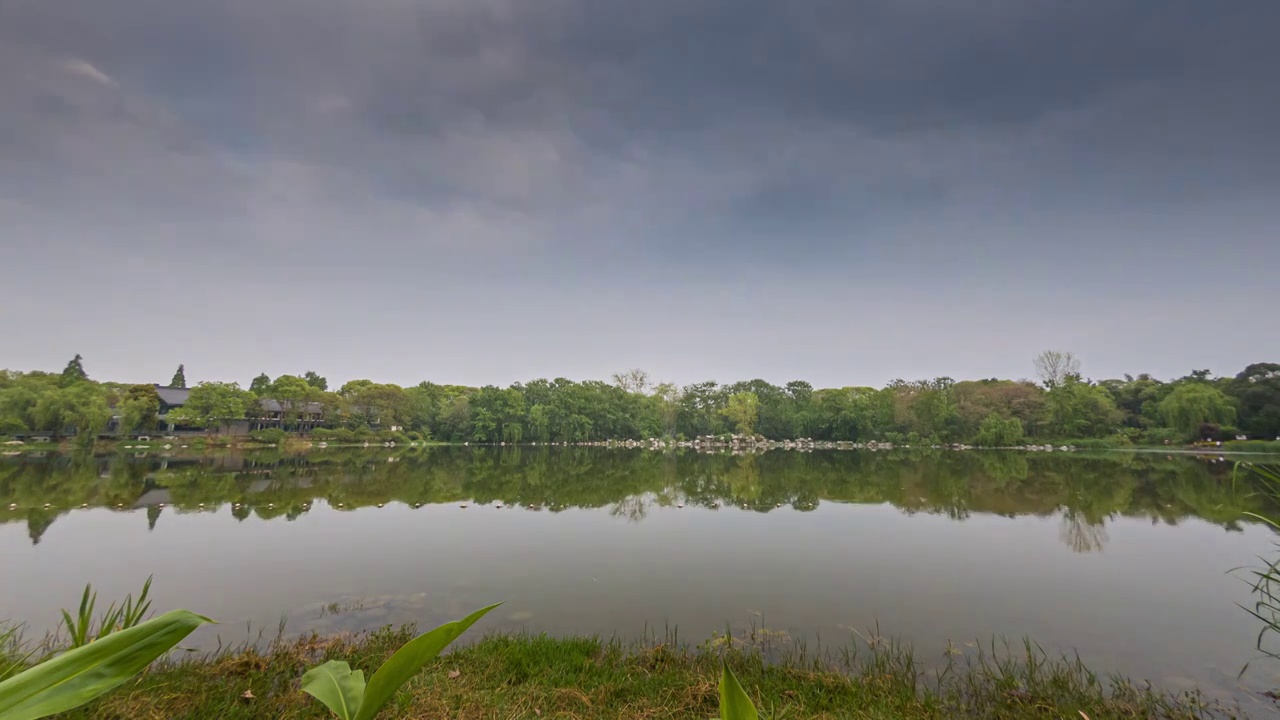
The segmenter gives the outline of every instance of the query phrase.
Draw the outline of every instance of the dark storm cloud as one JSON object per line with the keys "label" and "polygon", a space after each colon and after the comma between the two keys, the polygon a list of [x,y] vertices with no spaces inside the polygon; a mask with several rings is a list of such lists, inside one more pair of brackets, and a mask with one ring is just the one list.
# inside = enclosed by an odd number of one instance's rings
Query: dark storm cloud
{"label": "dark storm cloud", "polygon": [[[1065,173],[1053,155],[1082,151],[1085,170],[1116,152],[1165,165],[1217,156],[1243,162],[1265,142],[1280,108],[1265,76],[1277,55],[1268,34],[1280,19],[1280,6],[1265,2],[1065,2],[1061,0],[900,0],[876,2],[631,2],[624,0],[374,2],[189,2],[55,0],[19,3],[6,10],[5,43],[85,60],[167,106],[208,142],[232,153],[279,153],[372,173],[381,189],[402,189],[426,201],[477,196],[524,209],[565,201],[549,188],[509,187],[493,177],[499,172],[550,173],[577,192],[592,180],[626,183],[625,171],[670,172],[643,154],[699,154],[710,172],[736,175],[744,185],[734,201],[767,194],[778,164],[819,165],[807,183],[869,172],[902,176],[911,148],[869,159],[876,141],[927,143],[931,134],[963,133],[971,141],[1003,137],[1029,151],[1039,142],[1047,158],[1024,158],[1027,172]],[[968,179],[937,152],[924,169],[923,185]],[[33,117],[68,110],[54,97],[33,98]],[[500,159],[485,158],[473,145],[493,146],[505,142]],[[478,161],[474,172],[450,154],[451,147]],[[1133,95],[1148,95],[1146,108],[1125,103]]]}
{"label": "dark storm cloud", "polygon": [[[1222,295],[1249,299],[1258,267],[1277,259],[1270,198],[1280,191],[1280,95],[1272,76],[1280,58],[1271,36],[1280,22],[1280,5],[1269,0],[801,0],[537,0],[0,0],[0,229],[12,259],[4,279],[33,288],[68,255],[93,268],[67,295],[68,304],[104,294],[130,301],[145,291],[109,278],[164,275],[163,290],[208,296],[250,286],[255,296],[232,293],[243,307],[324,287],[354,306],[379,301],[401,307],[464,300],[480,312],[517,306],[589,311],[552,293],[585,277],[663,303],[759,302],[765,286],[800,303],[766,278],[805,283],[807,301],[825,307],[862,302],[849,288],[923,307],[957,307],[957,293],[992,284],[1048,292],[1048,304],[1088,291],[1137,305],[1205,276],[1223,284]],[[464,277],[493,289],[480,298],[456,289]],[[1048,338],[1026,334],[1032,352]]]}

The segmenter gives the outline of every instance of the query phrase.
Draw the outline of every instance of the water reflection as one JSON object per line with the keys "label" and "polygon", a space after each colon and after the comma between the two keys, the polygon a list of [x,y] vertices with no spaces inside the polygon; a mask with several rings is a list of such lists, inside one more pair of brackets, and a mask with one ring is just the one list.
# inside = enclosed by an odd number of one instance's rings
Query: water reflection
{"label": "water reflection", "polygon": [[213,513],[228,509],[234,517],[291,520],[306,514],[319,498],[335,509],[348,510],[397,502],[416,508],[445,503],[497,505],[556,513],[572,508],[606,508],[612,516],[633,524],[644,522],[651,507],[737,507],[763,513],[783,507],[809,512],[822,503],[889,504],[904,512],[937,514],[962,522],[977,513],[1009,517],[1061,515],[1060,540],[1077,553],[1102,552],[1108,541],[1106,522],[1117,517],[1143,517],[1169,525],[1194,516],[1238,532],[1243,512],[1275,514],[1264,498],[1234,480],[1229,463],[1147,454],[1112,454],[1094,457],[996,452],[830,452],[747,455],[665,454],[644,451],[515,447],[502,449],[429,448],[391,455],[339,450],[292,456],[275,452],[207,457],[96,457],[52,456],[12,459],[0,464],[0,523],[25,522],[31,542],[37,544],[57,518],[76,508],[100,507],[126,511],[145,508],[148,527],[153,529],[165,513]]}

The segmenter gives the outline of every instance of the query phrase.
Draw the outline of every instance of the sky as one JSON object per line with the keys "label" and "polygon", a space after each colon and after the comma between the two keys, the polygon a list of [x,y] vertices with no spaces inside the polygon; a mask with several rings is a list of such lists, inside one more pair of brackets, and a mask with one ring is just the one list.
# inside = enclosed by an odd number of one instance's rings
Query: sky
{"label": "sky", "polygon": [[60,370],[76,352],[93,378],[164,383],[182,362],[190,382],[316,371],[338,384],[348,379],[502,385],[543,376],[596,380],[635,366],[666,382],[806,379],[818,386],[879,385],[895,378],[1033,377],[1032,357],[1047,348],[1073,351],[1094,379],[1145,372],[1172,378],[1200,368],[1231,376],[1251,362],[1280,361],[1276,314],[1280,290],[1280,44],[1280,3],[1270,0],[425,0],[0,0],[0,368]]}

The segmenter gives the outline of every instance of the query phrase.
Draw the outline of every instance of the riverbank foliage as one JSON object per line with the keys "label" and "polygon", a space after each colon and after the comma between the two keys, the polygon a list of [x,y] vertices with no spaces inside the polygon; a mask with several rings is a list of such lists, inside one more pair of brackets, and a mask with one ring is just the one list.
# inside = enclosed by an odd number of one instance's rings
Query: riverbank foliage
{"label": "riverbank foliage", "polygon": [[[763,710],[776,708],[793,720],[813,718],[860,718],[870,720],[928,720],[959,717],[998,720],[1081,717],[1102,719],[1222,717],[1194,694],[1174,697],[1095,674],[1073,659],[1052,660],[1034,646],[973,649],[964,654],[950,654],[928,671],[908,649],[891,643],[855,646],[833,652],[772,651],[744,637],[728,643],[722,638],[693,650],[668,641],[627,644],[593,637],[559,638],[525,635],[496,635],[457,649],[432,663],[401,690],[379,718],[632,718],[711,718],[717,714],[721,657],[726,660],[755,704]],[[414,635],[413,629],[385,629],[367,635],[281,639],[263,650],[248,648],[201,658],[162,663],[92,704],[61,716],[69,720],[143,720],[177,718],[208,720],[324,718],[327,710],[300,690],[297,679],[310,667],[329,660],[348,660],[354,668],[372,671]]]}
{"label": "riverbank foliage", "polygon": [[[611,382],[538,379],[505,387],[467,387],[423,382],[408,388],[364,379],[348,381],[335,392],[317,373],[254,378],[248,390],[229,382],[200,382],[183,407],[169,410],[165,418],[186,427],[215,430],[233,420],[269,421],[284,430],[307,430],[316,440],[349,441],[376,431],[403,433],[401,439],[486,443],[561,442],[758,433],[770,438],[919,443],[1010,443],[1062,438],[1095,439],[1116,445],[1183,443],[1195,440],[1274,439],[1280,436],[1280,363],[1255,363],[1234,375],[1215,378],[1202,369],[1166,383],[1144,374],[1117,379],[1087,380],[1070,353],[1046,352],[1035,360],[1039,381],[990,379],[958,381],[945,377],[916,381],[896,380],[883,388],[851,387],[818,389],[803,380],[776,385],[758,379],[724,385],[709,381],[681,386],[653,382],[639,370],[616,374]],[[109,428],[122,435],[155,432],[162,408],[154,386],[92,381],[78,355],[62,373],[0,371],[0,435],[96,436]]]}

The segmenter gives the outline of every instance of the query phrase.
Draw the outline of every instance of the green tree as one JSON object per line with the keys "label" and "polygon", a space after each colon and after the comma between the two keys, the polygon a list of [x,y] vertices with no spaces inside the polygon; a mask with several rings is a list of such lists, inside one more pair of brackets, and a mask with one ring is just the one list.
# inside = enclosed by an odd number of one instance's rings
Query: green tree
{"label": "green tree", "polygon": [[56,435],[61,435],[71,428],[74,411],[72,404],[71,395],[67,388],[59,387],[40,396],[32,412],[33,418],[32,429],[50,432]]}
{"label": "green tree", "polygon": [[69,419],[76,432],[80,437],[91,440],[104,430],[112,417],[112,413],[103,388],[90,383],[83,383],[68,389],[71,396],[71,413]]}
{"label": "green tree", "polygon": [[323,391],[317,388],[302,377],[287,375],[283,375],[276,378],[269,387],[265,397],[278,402],[281,408],[281,424],[286,429],[298,427],[308,415],[313,403],[318,402]]}
{"label": "green tree", "polygon": [[0,389],[0,425],[5,429],[0,429],[0,433],[14,434],[43,429],[37,416],[36,409],[44,395],[56,392],[60,388],[61,375],[43,372],[13,373],[6,372],[4,385]]}
{"label": "green tree", "polygon": [[1024,438],[1024,430],[1021,422],[1016,418],[1002,418],[998,413],[992,413],[984,419],[974,440],[974,444],[983,447],[1011,447],[1021,444]]}
{"label": "green tree", "polygon": [[264,397],[269,393],[272,380],[266,373],[262,373],[252,380],[249,391],[254,393],[260,397]]}
{"label": "green tree", "polygon": [[657,413],[661,423],[662,433],[668,437],[674,437],[677,431],[680,409],[681,396],[680,389],[674,383],[662,383],[655,386],[653,395],[654,401],[657,406]]}
{"label": "green tree", "polygon": [[471,419],[473,428],[471,440],[478,442],[492,442],[497,434],[497,424],[493,417],[492,413],[486,408],[475,408],[471,414]]}
{"label": "green tree", "polygon": [[81,354],[76,354],[74,358],[68,363],[62,372],[60,383],[64,388],[75,383],[86,381],[89,379],[83,367]]}
{"label": "green tree", "polygon": [[681,406],[679,420],[680,431],[687,436],[691,437],[710,434],[719,434],[723,426],[722,421],[723,417],[722,410],[727,406],[727,394],[714,380],[692,384],[684,387],[681,393]]}
{"label": "green tree", "polygon": [[181,388],[185,389],[187,386],[186,382],[184,365],[180,364],[172,378],[170,383],[170,387]]}
{"label": "green tree", "polygon": [[1239,427],[1251,437],[1265,439],[1280,439],[1280,363],[1256,363],[1248,366],[1228,384],[1227,391],[1239,403]]}
{"label": "green tree", "polygon": [[61,435],[70,431],[92,439],[105,428],[112,416],[103,388],[95,383],[83,382],[71,386],[54,388],[41,394],[33,410],[33,421],[32,428]]}
{"label": "green tree", "polygon": [[729,396],[727,405],[721,412],[733,425],[738,433],[744,435],[749,435],[753,434],[759,413],[760,401],[757,395],[751,392],[739,392]]}
{"label": "green tree", "polygon": [[1106,390],[1080,379],[1076,374],[1065,375],[1061,382],[1050,386],[1046,400],[1047,430],[1057,438],[1082,438],[1101,437],[1115,432],[1123,417]]}
{"label": "green tree", "polygon": [[960,420],[954,393],[954,381],[946,376],[931,380],[924,380],[913,382],[894,381],[889,387],[895,394],[895,420],[904,432],[915,433],[924,438],[953,439],[959,430]]}
{"label": "green tree", "polygon": [[214,382],[203,382],[192,389],[186,403],[181,407],[170,411],[167,418],[170,423],[213,430],[231,421],[245,418],[247,413],[257,401],[254,394],[240,388],[237,383]]}
{"label": "green tree", "polygon": [[1220,425],[1233,423],[1236,418],[1236,409],[1232,400],[1216,388],[1204,382],[1193,381],[1181,384],[1159,403],[1159,414],[1165,425],[1181,432],[1187,437],[1191,437],[1197,433],[1202,424],[1211,424]]}
{"label": "green tree", "polygon": [[160,407],[160,401],[158,393],[153,385],[133,385],[126,391],[126,395],[120,406],[121,414],[121,433],[130,434],[154,430],[158,421],[158,414]]}
{"label": "green tree", "polygon": [[472,425],[470,403],[470,396],[466,394],[459,394],[446,401],[442,406],[438,418],[438,424],[435,433],[443,439],[455,442],[471,441]]}
{"label": "green tree", "polygon": [[1163,382],[1144,373],[1135,377],[1126,375],[1124,380],[1105,380],[1098,384],[1103,387],[1111,394],[1118,408],[1123,414],[1123,423],[1125,427],[1145,429],[1160,424],[1158,405],[1174,388],[1173,384]]}
{"label": "green tree", "polygon": [[410,407],[411,398],[402,387],[394,384],[379,384],[368,381],[353,381],[344,385],[341,394],[346,401],[350,417],[359,422],[369,426],[379,425],[384,427],[405,425]]}
{"label": "green tree", "polygon": [[316,389],[322,391],[327,391],[328,387],[327,379],[318,375],[315,371],[307,370],[303,377],[307,384]]}
{"label": "green tree", "polygon": [[1032,432],[1043,413],[1046,391],[1035,383],[993,379],[975,381],[962,381],[955,384],[954,391],[960,436],[966,438],[975,436],[988,416],[994,414],[1003,419],[1018,419],[1024,432]]}

